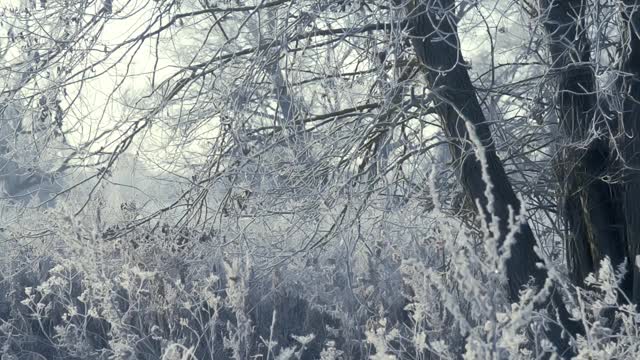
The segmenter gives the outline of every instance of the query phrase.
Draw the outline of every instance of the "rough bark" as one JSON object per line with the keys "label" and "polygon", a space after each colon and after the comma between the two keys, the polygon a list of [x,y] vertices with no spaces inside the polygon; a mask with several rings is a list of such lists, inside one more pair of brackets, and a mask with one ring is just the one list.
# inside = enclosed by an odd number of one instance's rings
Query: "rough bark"
{"label": "rough bark", "polygon": [[582,285],[586,276],[597,269],[602,259],[607,255],[616,266],[626,259],[625,242],[620,205],[620,185],[603,180],[615,177],[616,169],[612,168],[616,163],[611,144],[611,131],[615,126],[615,120],[603,103],[599,102],[596,93],[594,68],[590,58],[590,49],[584,23],[586,4],[583,0],[540,0],[540,6],[544,27],[548,37],[548,46],[552,60],[551,71],[556,76],[557,84],[555,106],[565,141],[556,160],[556,168],[562,191],[560,202],[562,214],[568,226],[568,235],[566,239],[567,261],[571,278],[577,284]]}

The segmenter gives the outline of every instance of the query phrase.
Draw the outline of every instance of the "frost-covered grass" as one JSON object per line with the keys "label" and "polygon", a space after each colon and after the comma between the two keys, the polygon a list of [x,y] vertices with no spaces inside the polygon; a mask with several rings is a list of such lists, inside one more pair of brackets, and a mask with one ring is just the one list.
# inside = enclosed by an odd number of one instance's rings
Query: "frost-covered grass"
{"label": "frost-covered grass", "polygon": [[[386,238],[365,238],[346,247],[345,241],[329,241],[323,248],[288,258],[273,266],[265,266],[251,247],[234,246],[193,230],[185,240],[183,232],[164,232],[147,224],[109,238],[89,221],[55,214],[47,221],[58,224],[55,231],[35,241],[8,232],[2,244],[3,254],[0,305],[2,359],[428,359],[538,359],[555,353],[542,328],[556,316],[539,308],[550,289],[523,289],[519,303],[508,303],[502,253],[489,250],[490,239],[463,226],[458,219],[438,210],[443,206],[436,201],[421,217],[413,216],[420,210],[411,204],[384,213],[388,224],[395,224],[399,230],[386,232]],[[573,316],[584,324],[586,334],[572,340],[579,359],[636,359],[640,353],[637,326],[639,314],[619,296],[620,273],[607,261],[602,262],[600,272],[587,278],[588,289],[574,288],[562,276],[562,265],[549,259],[547,265]],[[372,214],[360,214],[361,220],[383,216],[371,209]],[[370,230],[376,225],[365,223]]]}

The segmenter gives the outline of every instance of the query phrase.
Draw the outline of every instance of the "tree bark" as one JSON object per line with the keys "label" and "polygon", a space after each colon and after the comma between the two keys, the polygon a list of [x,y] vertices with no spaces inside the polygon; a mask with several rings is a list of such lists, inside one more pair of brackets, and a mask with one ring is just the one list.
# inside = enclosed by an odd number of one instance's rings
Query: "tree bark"
{"label": "tree bark", "polygon": [[590,58],[590,48],[584,24],[586,5],[583,0],[540,0],[540,8],[552,62],[551,69],[557,80],[555,107],[565,139],[556,162],[556,170],[562,190],[560,208],[569,230],[566,242],[566,255],[570,276],[575,283],[581,285],[588,274],[597,270],[601,260],[608,256],[615,267],[627,259],[620,204],[621,186],[603,179],[615,177],[616,169],[612,168],[617,162],[611,146],[612,130],[616,125],[616,120],[604,103],[599,102],[596,93],[594,68]]}

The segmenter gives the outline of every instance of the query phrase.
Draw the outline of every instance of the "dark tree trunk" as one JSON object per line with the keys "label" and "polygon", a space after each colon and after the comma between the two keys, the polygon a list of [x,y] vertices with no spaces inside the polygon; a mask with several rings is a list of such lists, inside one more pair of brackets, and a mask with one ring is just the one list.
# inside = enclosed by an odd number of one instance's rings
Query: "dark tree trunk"
{"label": "dark tree trunk", "polygon": [[[436,110],[442,121],[450,146],[452,156],[459,171],[458,176],[468,196],[478,201],[481,207],[477,210],[489,224],[495,215],[498,222],[498,247],[503,244],[509,231],[508,225],[509,209],[513,209],[516,213],[520,211],[520,205],[495,149],[490,128],[483,113],[472,84],[460,49],[456,23],[453,13],[454,0],[429,0],[420,2],[409,10],[408,17],[413,46],[418,57],[426,68],[427,80],[437,99]],[[507,262],[507,274],[510,300],[514,302],[519,300],[519,292],[530,280],[540,289],[547,277],[546,271],[537,267],[536,263],[540,261],[534,250],[536,243],[534,236],[528,224],[523,224],[516,236],[516,243],[511,249],[511,256]],[[493,186],[491,194],[494,200],[493,210],[487,208],[488,200],[485,195],[486,184],[483,178],[481,164],[476,155],[464,120],[472,124],[485,151],[488,177]],[[567,313],[559,295],[554,292],[553,299],[563,324],[571,333],[579,332],[579,327],[568,319]],[[568,345],[560,336],[560,327],[549,323],[550,330],[547,335],[562,352],[568,350]]]}
{"label": "dark tree trunk", "polygon": [[580,285],[589,273],[595,271],[603,258],[608,255],[615,267],[626,259],[625,243],[620,204],[621,186],[602,180],[614,178],[616,173],[612,166],[617,162],[611,148],[612,130],[617,123],[604,104],[599,103],[596,95],[594,69],[590,57],[589,43],[584,25],[585,2],[581,0],[540,0],[540,7],[545,30],[547,34],[552,63],[551,69],[557,79],[557,89],[555,101],[556,110],[565,140],[556,162],[556,168],[562,190],[560,207],[569,229],[569,233],[566,239],[567,261],[571,278]]}
{"label": "dark tree trunk", "polygon": [[622,107],[622,117],[625,134],[622,138],[622,148],[625,165],[624,200],[623,204],[626,224],[627,249],[633,276],[633,284],[632,299],[635,304],[640,303],[640,274],[636,258],[640,253],[640,201],[640,0],[621,0],[623,32],[621,74],[619,81],[620,94],[623,98]]}

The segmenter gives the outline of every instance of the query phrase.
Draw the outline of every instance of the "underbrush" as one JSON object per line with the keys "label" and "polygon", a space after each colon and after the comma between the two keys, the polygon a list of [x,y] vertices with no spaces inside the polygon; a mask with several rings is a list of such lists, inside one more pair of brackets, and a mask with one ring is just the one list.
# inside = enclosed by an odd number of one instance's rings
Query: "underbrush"
{"label": "underbrush", "polygon": [[[0,282],[0,341],[4,359],[275,359],[536,359],[556,356],[551,340],[545,339],[544,327],[557,320],[554,313],[537,309],[550,289],[524,289],[519,303],[509,304],[504,289],[504,253],[493,251],[493,239],[466,230],[445,215],[431,212],[428,226],[421,227],[423,237],[389,233],[387,239],[346,247],[337,245],[271,262],[272,266],[257,265],[251,249],[221,244],[215,235],[192,231],[159,231],[159,227],[140,227],[119,233],[91,227],[68,218],[58,223],[57,231],[32,242],[13,234],[3,242],[2,278]],[[545,263],[573,315],[588,331],[572,341],[578,359],[635,359],[640,355],[638,329],[639,314],[619,296],[620,271],[604,260],[600,272],[588,278],[589,289],[570,287],[552,261]]]}

